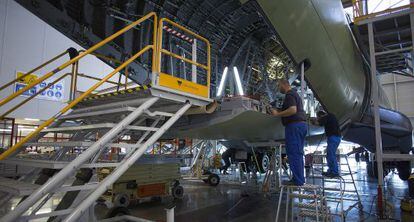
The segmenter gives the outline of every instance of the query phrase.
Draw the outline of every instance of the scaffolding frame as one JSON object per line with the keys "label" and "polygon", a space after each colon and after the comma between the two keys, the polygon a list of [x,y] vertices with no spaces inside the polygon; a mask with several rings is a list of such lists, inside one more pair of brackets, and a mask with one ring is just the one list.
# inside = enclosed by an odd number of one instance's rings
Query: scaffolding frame
{"label": "scaffolding frame", "polygon": [[[414,55],[414,11],[412,7],[414,3],[414,0],[410,0],[410,4],[403,8],[407,10],[393,10],[384,14],[378,14],[362,17],[357,17],[354,22],[359,26],[367,25],[368,33],[369,59],[371,70],[370,72],[372,85],[371,88],[373,116],[374,116],[375,138],[375,145],[376,149],[375,158],[377,162],[378,180],[378,192],[377,205],[379,210],[378,219],[386,219],[387,217],[384,207],[384,187],[383,162],[392,160],[397,161],[410,160],[410,161],[414,160],[414,156],[409,154],[385,154],[383,153],[381,129],[381,122],[379,114],[379,90],[380,84],[377,78],[381,70],[378,69],[377,62],[377,57],[385,55],[394,55],[404,57],[404,53],[411,52],[411,65],[413,65]],[[390,20],[395,20],[403,16],[409,16],[410,20],[411,38],[411,46],[405,47],[400,41],[399,48],[395,49],[390,49],[382,46],[380,51],[375,50],[377,45],[375,39],[377,33],[373,24],[383,21]],[[410,75],[414,78],[414,72],[411,66],[410,72],[411,71]]]}

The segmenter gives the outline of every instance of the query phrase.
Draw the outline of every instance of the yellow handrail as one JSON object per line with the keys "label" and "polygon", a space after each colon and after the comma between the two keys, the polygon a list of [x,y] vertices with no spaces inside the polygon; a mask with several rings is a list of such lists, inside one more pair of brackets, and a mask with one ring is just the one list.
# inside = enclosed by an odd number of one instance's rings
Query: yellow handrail
{"label": "yellow handrail", "polygon": [[161,52],[165,54],[173,57],[184,61],[191,64],[196,65],[196,66],[204,69],[207,70],[209,69],[208,66],[195,62],[189,59],[176,54],[167,50],[163,49],[161,49]]}
{"label": "yellow handrail", "polygon": [[40,133],[41,130],[48,126],[53,122],[59,117],[68,111],[76,105],[85,98],[97,88],[107,81],[107,80],[111,78],[126,66],[132,62],[144,53],[150,49],[156,48],[152,45],[148,45],[140,51],[130,58],[124,63],[122,64],[105,77],[99,82],[94,85],[85,92],[62,109],[55,115],[49,119],[39,126],[36,130],[32,132],[12,147],[8,149],[0,155],[0,160],[3,160],[15,152],[35,136]]}
{"label": "yellow handrail", "polygon": [[[102,80],[100,78],[87,75],[82,73],[78,73],[78,75],[77,73],[78,77],[81,77],[90,79],[98,81]],[[116,82],[108,80],[107,83],[115,85],[120,85]]]}
{"label": "yellow handrail", "polygon": [[[33,82],[22,89],[16,92],[4,99],[0,101],[0,107],[9,102],[26,91],[30,89],[59,72],[69,66],[77,62],[82,58],[87,55],[90,54],[96,50],[109,42],[113,40],[117,37],[121,35],[132,28],[153,16],[156,18],[157,15],[153,12],[151,12],[140,19],[134,22],[120,30],[114,34],[108,37],[97,44],[93,46],[69,61],[63,64],[54,70],[37,79]],[[157,22],[156,21],[154,18],[154,22]],[[154,33],[155,34],[156,30]]]}
{"label": "yellow handrail", "polygon": [[44,63],[33,69],[21,76],[11,81],[0,87],[0,91],[1,91],[6,88],[20,80],[21,80],[25,77],[31,74],[48,65],[53,62],[62,57],[68,53],[67,49],[66,51],[63,52],[49,60]]}
{"label": "yellow handrail", "polygon": [[0,116],[0,120],[1,120],[5,119],[6,115],[7,115],[19,108],[26,103],[35,97],[43,92],[47,89],[69,75],[73,74],[71,73],[66,73],[52,82],[48,84],[48,85],[37,92],[19,103],[13,107],[8,110]]}
{"label": "yellow handrail", "polygon": [[375,17],[382,15],[393,13],[399,11],[406,9],[414,8],[414,3],[412,3],[405,5],[397,7],[391,8],[386,9],[381,11],[369,13],[362,10],[364,8],[361,8],[363,4],[368,2],[368,0],[354,0],[352,1],[353,5],[354,22],[358,23],[359,22],[363,20]]}
{"label": "yellow handrail", "polygon": [[[0,107],[9,102],[26,91],[61,71],[70,65],[73,65],[72,69],[72,73],[67,73],[48,85],[53,84],[70,74],[72,74],[73,83],[76,87],[77,76],[82,77],[91,78],[99,81],[78,97],[69,102],[69,104],[63,108],[56,114],[44,122],[35,130],[30,133],[15,145],[8,149],[0,155],[0,160],[3,160],[21,149],[23,145],[31,140],[37,135],[46,127],[53,123],[59,117],[67,112],[92,93],[92,92],[105,83],[119,84],[109,80],[143,54],[152,49],[152,72],[154,73],[161,72],[160,62],[162,53],[172,56],[206,70],[207,74],[207,86],[197,84],[203,88],[204,92],[208,91],[210,87],[211,60],[210,55],[210,44],[208,40],[203,37],[168,19],[164,18],[159,21],[157,15],[153,12],[152,12],[125,27],[119,31],[103,40],[82,53],[61,65],[56,69],[37,79],[33,82],[29,84],[24,88],[16,92],[4,99],[0,101]],[[77,73],[78,63],[80,59],[89,54],[94,54],[94,51],[106,44],[135,26],[145,21],[154,16],[153,25],[153,44],[146,46],[138,52],[117,67],[103,78],[99,80],[98,78],[92,77]],[[167,22],[200,40],[205,42],[207,47],[207,64],[201,64],[194,61],[190,60],[168,51],[162,48],[162,26],[163,22]],[[40,93],[44,91],[40,91],[35,94],[21,103],[17,108]],[[128,75],[128,71],[124,74]],[[13,111],[16,107],[12,107]],[[128,85],[126,81],[125,86]]]}
{"label": "yellow handrail", "polygon": [[[96,89],[107,81],[127,66],[144,53],[151,49],[153,50],[153,62],[155,57],[155,52],[157,48],[156,35],[157,31],[157,16],[153,11],[145,16],[129,25],[112,35],[108,37],[99,43],[67,62],[63,64],[53,71],[48,73],[40,78],[36,81],[30,84],[23,89],[18,91],[0,102],[0,106],[5,104],[24,92],[62,70],[68,66],[77,62],[86,55],[91,53],[103,45],[114,39],[135,26],[152,17],[154,17],[153,45],[148,45],[141,50],[119,66],[101,80],[79,96],[79,97],[70,102],[67,106],[62,109],[55,115],[46,121],[16,144],[1,154],[0,155],[0,160],[3,160],[17,151],[26,143],[39,133],[46,127],[52,123],[59,117],[68,111],[76,105],[90,94]],[[153,69],[158,66],[156,62],[153,65]]]}

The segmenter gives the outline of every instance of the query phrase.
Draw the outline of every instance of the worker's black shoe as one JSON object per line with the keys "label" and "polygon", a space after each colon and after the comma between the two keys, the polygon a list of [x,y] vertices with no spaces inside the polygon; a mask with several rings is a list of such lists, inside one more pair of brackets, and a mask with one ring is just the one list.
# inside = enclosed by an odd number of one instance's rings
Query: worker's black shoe
{"label": "worker's black shoe", "polygon": [[330,178],[340,177],[340,175],[339,174],[335,174],[330,172],[322,172],[322,176]]}

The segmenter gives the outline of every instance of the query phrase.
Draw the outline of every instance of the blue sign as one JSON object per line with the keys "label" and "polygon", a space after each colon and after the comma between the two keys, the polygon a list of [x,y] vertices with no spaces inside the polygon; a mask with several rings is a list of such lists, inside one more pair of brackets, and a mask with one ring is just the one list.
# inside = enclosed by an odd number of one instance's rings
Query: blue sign
{"label": "blue sign", "polygon": [[[36,96],[36,98],[40,99],[56,101],[60,101],[63,102],[64,96],[64,83],[65,82],[61,81],[55,84],[49,85],[55,80],[51,79],[53,80],[49,80],[42,82],[36,86],[26,91],[21,94],[23,96],[27,96],[29,97],[34,95],[41,90],[47,87],[48,88]],[[15,92],[19,91],[27,86],[25,83],[17,82],[15,85]]]}

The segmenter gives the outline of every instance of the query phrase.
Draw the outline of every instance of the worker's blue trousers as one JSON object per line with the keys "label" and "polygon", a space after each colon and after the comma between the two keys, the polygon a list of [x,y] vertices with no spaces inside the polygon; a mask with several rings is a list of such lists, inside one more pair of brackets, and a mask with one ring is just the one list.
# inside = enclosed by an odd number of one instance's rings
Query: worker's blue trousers
{"label": "worker's blue trousers", "polygon": [[304,153],[305,137],[307,133],[307,128],[306,123],[302,122],[296,122],[298,123],[292,123],[288,124],[285,128],[286,150],[288,158],[288,162],[292,173],[294,183],[299,186],[303,185],[305,183],[304,170]]}
{"label": "worker's blue trousers", "polygon": [[338,169],[338,165],[336,157],[336,152],[339,145],[341,141],[341,137],[339,136],[329,136],[327,139],[327,158],[328,168],[328,173],[337,174],[339,174]]}

